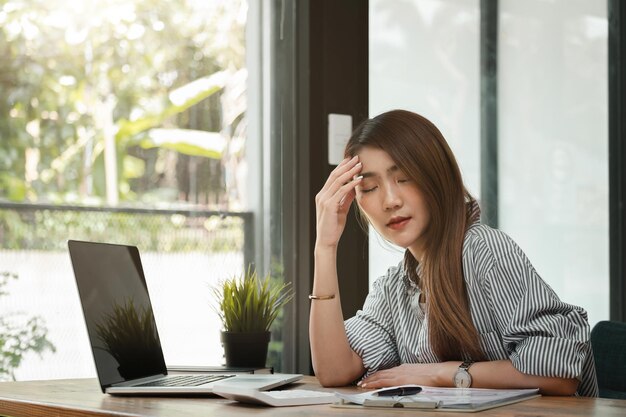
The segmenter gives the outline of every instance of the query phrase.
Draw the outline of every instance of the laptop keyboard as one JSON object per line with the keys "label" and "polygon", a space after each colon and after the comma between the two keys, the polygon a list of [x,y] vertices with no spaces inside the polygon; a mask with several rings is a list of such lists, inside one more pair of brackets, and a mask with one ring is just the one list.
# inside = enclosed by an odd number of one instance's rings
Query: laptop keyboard
{"label": "laptop keyboard", "polygon": [[197,386],[213,382],[232,377],[234,375],[169,375],[165,377],[154,381],[136,385],[136,387],[174,387]]}

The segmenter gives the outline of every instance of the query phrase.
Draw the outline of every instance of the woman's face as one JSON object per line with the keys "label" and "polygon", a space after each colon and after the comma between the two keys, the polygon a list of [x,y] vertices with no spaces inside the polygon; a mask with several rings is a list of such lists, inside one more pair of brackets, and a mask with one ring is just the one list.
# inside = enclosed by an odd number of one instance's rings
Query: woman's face
{"label": "woman's face", "polygon": [[429,224],[430,218],[422,193],[414,182],[397,167],[395,163],[386,152],[377,148],[364,147],[358,154],[362,167],[361,174],[364,178],[356,188],[356,199],[359,206],[375,229],[385,238],[395,244],[404,248],[408,248],[416,259],[420,259],[423,252],[423,235]]}

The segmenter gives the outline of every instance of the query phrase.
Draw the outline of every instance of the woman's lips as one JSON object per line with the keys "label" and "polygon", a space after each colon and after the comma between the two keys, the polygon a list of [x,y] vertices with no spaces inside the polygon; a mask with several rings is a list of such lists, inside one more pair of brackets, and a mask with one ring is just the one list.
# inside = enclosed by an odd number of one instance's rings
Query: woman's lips
{"label": "woman's lips", "polygon": [[397,218],[392,218],[390,222],[386,226],[394,230],[398,230],[401,229],[406,226],[411,219],[410,217],[395,217]]}

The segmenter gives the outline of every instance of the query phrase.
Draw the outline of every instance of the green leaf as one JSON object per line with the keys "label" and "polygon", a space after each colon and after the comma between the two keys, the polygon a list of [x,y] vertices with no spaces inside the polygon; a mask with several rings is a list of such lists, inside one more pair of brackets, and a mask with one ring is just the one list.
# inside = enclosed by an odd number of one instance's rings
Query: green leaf
{"label": "green leaf", "polygon": [[3,173],[0,177],[0,185],[5,189],[4,193],[7,198],[12,201],[20,202],[25,200],[28,188],[26,182],[19,178],[13,177],[8,174]]}
{"label": "green leaf", "polygon": [[278,284],[273,282],[270,274],[260,279],[255,269],[250,268],[241,276],[236,276],[224,281],[212,289],[217,301],[215,308],[224,325],[225,331],[242,332],[249,332],[266,331],[270,329],[271,325],[284,305],[286,305],[295,296],[289,283]]}
{"label": "green leaf", "polygon": [[125,119],[120,119],[118,122],[118,130],[116,134],[116,141],[121,141],[127,139],[153,127],[160,125],[163,122],[165,118],[160,115],[152,115],[154,116],[149,116],[132,121]]}
{"label": "green leaf", "polygon": [[221,159],[224,150],[226,145],[226,140],[220,133],[202,131],[189,129],[151,129],[148,138],[144,139],[140,142],[140,146],[147,149],[157,147],[170,149],[185,154],[193,156],[198,156],[215,159]]}
{"label": "green leaf", "polygon": [[228,73],[220,71],[209,76],[200,78],[174,90],[169,95],[169,99],[172,104],[168,106],[160,113],[145,116],[132,121],[127,119],[120,119],[117,124],[118,128],[115,138],[118,142],[126,140],[142,132],[161,125],[165,120],[174,115],[182,112],[219,91],[224,87]]}
{"label": "green leaf", "polygon": [[145,172],[145,161],[139,158],[135,157],[131,155],[123,155],[123,177],[127,179],[135,178],[139,178],[143,176]]}
{"label": "green leaf", "polygon": [[209,76],[197,79],[187,84],[172,91],[169,95],[170,100],[173,104],[170,111],[175,111],[178,113],[183,111],[203,100],[221,89],[225,86],[228,76],[227,72],[223,71],[219,71]]}

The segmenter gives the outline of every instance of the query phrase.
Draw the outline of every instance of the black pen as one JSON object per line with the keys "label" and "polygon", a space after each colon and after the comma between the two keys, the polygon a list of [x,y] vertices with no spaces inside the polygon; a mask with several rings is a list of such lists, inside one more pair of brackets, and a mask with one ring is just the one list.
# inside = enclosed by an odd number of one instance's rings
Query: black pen
{"label": "black pen", "polygon": [[385,389],[376,392],[376,395],[385,397],[392,396],[405,396],[417,394],[422,391],[422,388],[418,386],[408,386],[404,387],[400,387]]}

